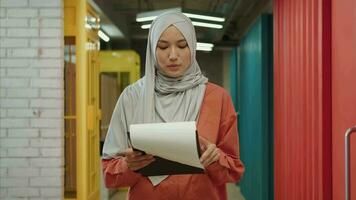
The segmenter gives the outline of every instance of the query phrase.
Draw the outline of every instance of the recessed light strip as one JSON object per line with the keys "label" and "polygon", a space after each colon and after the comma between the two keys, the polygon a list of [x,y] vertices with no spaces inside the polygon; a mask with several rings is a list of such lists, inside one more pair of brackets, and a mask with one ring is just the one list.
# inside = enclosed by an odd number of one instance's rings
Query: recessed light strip
{"label": "recessed light strip", "polygon": [[210,21],[223,22],[225,21],[225,18],[220,17],[216,17],[204,15],[193,14],[189,13],[182,13],[185,15],[190,18],[192,18],[206,20]]}
{"label": "recessed light strip", "polygon": [[142,17],[136,18],[136,21],[139,22],[152,21],[158,16],[149,16],[147,17]]}
{"label": "recessed light strip", "polygon": [[99,37],[106,42],[108,42],[110,40],[109,36],[106,35],[103,31],[99,30],[98,33]]}
{"label": "recessed light strip", "polygon": [[210,48],[214,47],[214,44],[210,43],[205,43],[197,42],[197,47],[205,47]]}
{"label": "recessed light strip", "polygon": [[[223,26],[219,24],[207,23],[202,22],[198,22],[192,21],[192,24],[195,26],[197,26],[211,28],[219,29],[223,28]],[[145,24],[141,26],[142,29],[146,29],[150,28],[151,24]]]}
{"label": "recessed light strip", "polygon": [[[224,22],[225,20],[226,19],[222,17],[218,17],[203,15],[187,13],[182,13],[185,15],[190,18],[205,20],[209,21]],[[145,17],[137,17],[136,20],[137,22],[141,22],[150,21],[154,20],[157,16],[149,16]]]}
{"label": "recessed light strip", "polygon": [[149,29],[151,25],[152,24],[145,24],[140,26],[142,27],[140,28],[145,29]]}
{"label": "recessed light strip", "polygon": [[195,50],[200,51],[212,51],[212,48],[210,47],[197,47],[197,49]]}
{"label": "recessed light strip", "polygon": [[198,22],[192,21],[193,25],[196,26],[211,28],[214,28],[219,29],[223,28],[223,26],[219,24],[215,24],[202,22]]}

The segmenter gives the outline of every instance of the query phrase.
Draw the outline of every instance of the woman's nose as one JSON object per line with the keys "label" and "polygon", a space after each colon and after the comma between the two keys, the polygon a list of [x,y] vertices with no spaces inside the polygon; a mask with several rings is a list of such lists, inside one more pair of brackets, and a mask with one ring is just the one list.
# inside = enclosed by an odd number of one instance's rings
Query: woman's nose
{"label": "woman's nose", "polygon": [[177,58],[177,52],[175,48],[173,47],[172,47],[169,53],[169,59],[172,60],[176,60]]}

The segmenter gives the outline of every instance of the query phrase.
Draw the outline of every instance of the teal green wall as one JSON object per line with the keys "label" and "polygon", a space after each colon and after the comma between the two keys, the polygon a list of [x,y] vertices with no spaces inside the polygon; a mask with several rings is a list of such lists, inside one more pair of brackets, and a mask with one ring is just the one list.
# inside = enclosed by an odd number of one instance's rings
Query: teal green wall
{"label": "teal green wall", "polygon": [[239,80],[237,81],[239,97],[238,106],[240,108],[239,123],[240,148],[241,158],[245,165],[246,169],[244,176],[240,184],[242,193],[247,200],[273,200],[273,50],[272,43],[273,35],[272,16],[268,15],[262,15],[255,23],[250,30],[241,41],[239,55]]}
{"label": "teal green wall", "polygon": [[238,92],[238,85],[235,83],[237,83],[238,69],[238,50],[236,46],[231,52],[230,60],[229,61],[230,65],[229,69],[230,87],[230,94],[234,104],[235,109],[238,111],[238,98],[237,100]]}

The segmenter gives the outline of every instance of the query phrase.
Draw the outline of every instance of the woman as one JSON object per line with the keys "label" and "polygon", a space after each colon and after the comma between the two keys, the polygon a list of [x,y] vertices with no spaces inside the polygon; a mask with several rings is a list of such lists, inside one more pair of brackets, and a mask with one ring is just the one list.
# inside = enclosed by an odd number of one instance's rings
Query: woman
{"label": "woman", "polygon": [[[225,183],[230,182],[235,182],[241,179],[244,169],[243,165],[239,158],[238,149],[237,118],[231,99],[227,92],[219,86],[209,83],[207,78],[203,76],[195,57],[196,53],[196,39],[194,27],[189,19],[181,13],[173,12],[168,12],[161,15],[154,20],[149,31],[146,57],[145,76],[125,89],[119,99],[113,113],[103,151],[103,158],[102,162],[106,186],[109,188],[130,187],[128,199],[186,199],[218,200],[227,199]],[[126,133],[130,124],[157,122],[172,122],[174,121],[196,121],[201,145],[202,155],[200,159],[202,164],[205,168],[205,174],[176,175],[145,177],[135,171],[148,165],[155,160],[153,155],[143,155],[129,148]],[[118,152],[124,152],[120,157],[116,156]]]}

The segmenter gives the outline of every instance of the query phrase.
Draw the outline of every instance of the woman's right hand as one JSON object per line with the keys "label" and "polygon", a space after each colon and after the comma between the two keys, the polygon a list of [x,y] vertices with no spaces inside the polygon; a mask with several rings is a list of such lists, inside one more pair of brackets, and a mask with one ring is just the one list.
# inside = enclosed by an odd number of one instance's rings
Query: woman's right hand
{"label": "woman's right hand", "polygon": [[126,161],[127,165],[130,170],[135,171],[140,169],[148,165],[154,161],[155,160],[153,156],[154,155],[146,154],[143,155],[143,153],[138,151],[134,151],[132,148],[128,148],[127,150],[126,148],[124,159]]}

